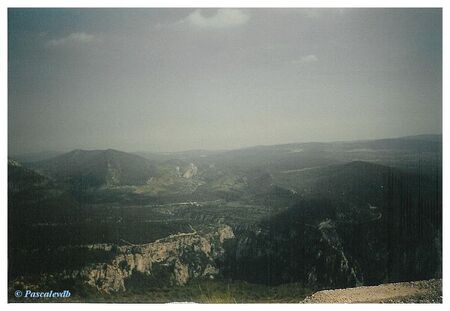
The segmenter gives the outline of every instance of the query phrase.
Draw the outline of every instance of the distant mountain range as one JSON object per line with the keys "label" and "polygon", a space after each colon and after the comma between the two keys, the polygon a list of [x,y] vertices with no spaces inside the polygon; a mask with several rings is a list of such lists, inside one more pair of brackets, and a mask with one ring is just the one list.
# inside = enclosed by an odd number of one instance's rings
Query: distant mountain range
{"label": "distant mountain range", "polygon": [[[80,191],[91,188],[133,186],[140,187],[138,193],[169,194],[196,192],[209,193],[226,189],[240,189],[248,183],[242,180],[254,180],[254,172],[259,170],[269,173],[274,182],[293,191],[312,174],[316,178],[317,174],[328,174],[327,167],[353,162],[368,162],[397,168],[414,173],[426,175],[434,175],[441,169],[442,155],[442,135],[420,135],[400,138],[349,142],[309,143],[288,144],[268,146],[260,146],[228,151],[204,151],[200,150],[171,153],[147,153],[133,154],[111,149],[105,150],[75,150],[43,160],[28,162],[23,162],[24,166],[62,184],[67,184]],[[195,174],[188,173],[191,167],[195,167]],[[196,177],[187,179],[181,177],[193,175]],[[14,160],[30,157],[18,156]]]}
{"label": "distant mountain range", "polygon": [[[229,152],[246,152],[250,150],[267,149],[280,149],[304,146],[320,148],[329,147],[343,146],[356,148],[359,145],[369,145],[376,149],[391,148],[397,149],[401,148],[402,144],[398,145],[399,142],[406,141],[414,141],[413,144],[406,142],[406,147],[416,149],[425,146],[436,145],[433,143],[442,143],[442,135],[438,134],[425,134],[421,135],[417,135],[385,139],[362,140],[348,141],[326,142],[314,142],[292,143],[272,145],[265,145],[229,150],[190,150],[174,152],[150,152],[146,151],[128,152],[152,160],[161,160],[169,156],[174,159],[186,160],[187,159],[212,156]],[[42,151],[40,152],[19,153],[9,154],[9,157],[14,159],[21,163],[34,162],[40,161],[56,157],[65,153],[60,151]],[[432,142],[428,145],[424,142]]]}

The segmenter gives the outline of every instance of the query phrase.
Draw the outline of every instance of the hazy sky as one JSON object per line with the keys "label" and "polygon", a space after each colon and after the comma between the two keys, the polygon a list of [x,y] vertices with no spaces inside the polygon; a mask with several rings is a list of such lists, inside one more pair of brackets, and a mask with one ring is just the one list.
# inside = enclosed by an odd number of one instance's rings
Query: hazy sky
{"label": "hazy sky", "polygon": [[129,151],[170,151],[192,149],[224,149],[263,144],[311,141],[345,140],[388,137],[441,132],[442,100],[442,22],[440,9],[119,9],[9,9],[9,153],[17,153],[50,150],[63,151],[77,148],[90,149],[114,148]]}

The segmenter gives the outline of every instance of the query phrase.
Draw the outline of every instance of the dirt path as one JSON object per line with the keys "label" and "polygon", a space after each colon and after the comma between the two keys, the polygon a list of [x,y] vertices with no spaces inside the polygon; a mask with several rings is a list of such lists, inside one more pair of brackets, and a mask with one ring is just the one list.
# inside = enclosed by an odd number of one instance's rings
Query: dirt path
{"label": "dirt path", "polygon": [[303,303],[442,303],[442,280],[429,280],[423,281],[383,284],[378,286],[366,286],[351,288],[332,290],[326,290],[317,292],[305,299]]}
{"label": "dirt path", "polygon": [[197,235],[197,230],[195,230],[189,223],[189,226],[192,231],[193,232],[183,233],[179,233],[171,235],[168,236],[157,240],[154,243],[164,242],[165,241],[173,239],[177,237],[188,236]]}

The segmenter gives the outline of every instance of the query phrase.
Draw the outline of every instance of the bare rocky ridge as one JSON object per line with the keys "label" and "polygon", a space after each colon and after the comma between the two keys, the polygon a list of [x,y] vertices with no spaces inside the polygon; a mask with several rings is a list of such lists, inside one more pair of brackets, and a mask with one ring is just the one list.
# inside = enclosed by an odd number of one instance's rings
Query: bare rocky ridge
{"label": "bare rocky ridge", "polygon": [[319,291],[306,298],[302,303],[442,303],[442,280],[433,280],[410,282],[384,284],[376,286],[364,286],[352,288]]}
{"label": "bare rocky ridge", "polygon": [[[192,278],[208,277],[213,278],[219,272],[215,265],[215,260],[222,255],[224,251],[222,245],[225,240],[235,238],[231,227],[224,225],[214,231],[200,234],[195,231],[188,233],[181,233],[164,238],[148,244],[119,246],[115,251],[117,254],[111,262],[92,265],[81,270],[78,274],[87,280],[88,284],[105,293],[120,291],[125,291],[127,280],[138,274],[165,285],[184,285]],[[105,250],[110,250],[111,246],[102,245]]]}

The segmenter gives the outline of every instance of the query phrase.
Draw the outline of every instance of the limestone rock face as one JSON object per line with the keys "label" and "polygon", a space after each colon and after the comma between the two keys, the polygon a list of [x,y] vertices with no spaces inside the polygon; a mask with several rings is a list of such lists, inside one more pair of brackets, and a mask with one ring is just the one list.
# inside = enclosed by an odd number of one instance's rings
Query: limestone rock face
{"label": "limestone rock face", "polygon": [[204,277],[214,278],[218,271],[214,261],[224,254],[223,244],[226,240],[235,238],[231,227],[224,225],[211,232],[199,233],[195,230],[191,233],[182,233],[164,238],[148,244],[134,245],[129,245],[117,247],[116,255],[110,262],[94,264],[83,269],[80,273],[86,280],[88,284],[103,292],[125,291],[127,286],[127,280],[138,274],[165,285],[185,285],[190,279]]}
{"label": "limestone rock face", "polygon": [[220,243],[223,243],[225,240],[235,238],[235,236],[233,230],[228,226],[224,226],[218,229],[219,239]]}
{"label": "limestone rock face", "polygon": [[190,163],[189,167],[185,172],[183,175],[184,178],[189,179],[195,176],[198,172],[198,168],[192,163]]}

